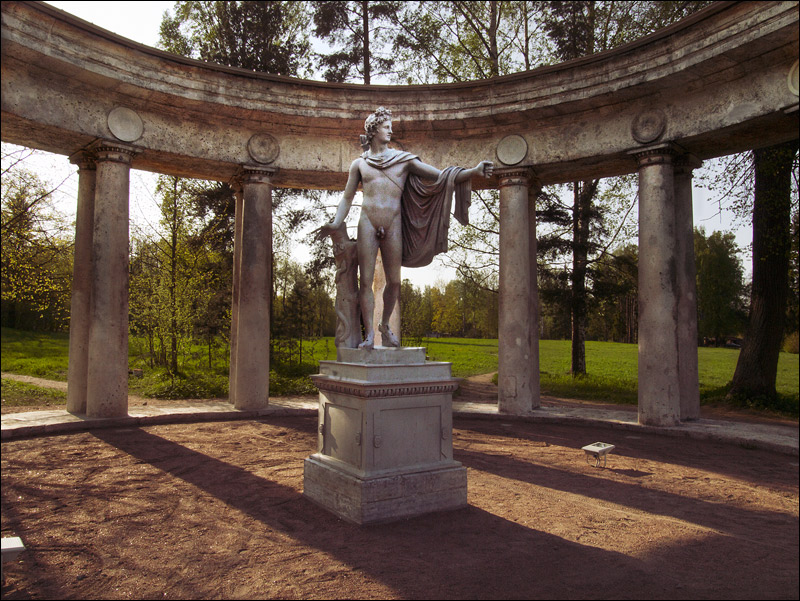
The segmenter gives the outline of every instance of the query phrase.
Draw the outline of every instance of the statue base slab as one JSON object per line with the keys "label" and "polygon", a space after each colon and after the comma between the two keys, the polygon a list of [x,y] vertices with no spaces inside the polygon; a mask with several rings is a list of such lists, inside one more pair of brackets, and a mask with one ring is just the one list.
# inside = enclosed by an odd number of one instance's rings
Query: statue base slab
{"label": "statue base slab", "polygon": [[451,375],[451,363],[425,362],[425,348],[377,348],[372,350],[345,349],[339,360],[320,362],[320,374],[311,377],[319,389],[318,452],[304,461],[304,496],[345,520],[359,524],[386,522],[437,511],[454,509],[468,505],[466,469],[452,456],[452,395],[459,385]]}

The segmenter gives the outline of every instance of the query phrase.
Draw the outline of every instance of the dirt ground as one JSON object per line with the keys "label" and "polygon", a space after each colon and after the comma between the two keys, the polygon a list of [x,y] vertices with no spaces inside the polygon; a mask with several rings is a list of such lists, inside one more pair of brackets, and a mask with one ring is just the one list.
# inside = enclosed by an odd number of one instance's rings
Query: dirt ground
{"label": "dirt ground", "polygon": [[[455,458],[468,468],[468,508],[363,528],[342,521],[302,497],[303,459],[316,450],[315,417],[285,417],[252,421],[167,425],[30,438],[2,443],[2,536],[21,536],[29,550],[4,568],[3,598],[16,599],[378,598],[445,599],[544,598],[765,599],[798,597],[798,458],[735,446],[608,429],[457,418],[454,424]],[[605,470],[588,466],[579,447],[601,439],[618,445]]]}

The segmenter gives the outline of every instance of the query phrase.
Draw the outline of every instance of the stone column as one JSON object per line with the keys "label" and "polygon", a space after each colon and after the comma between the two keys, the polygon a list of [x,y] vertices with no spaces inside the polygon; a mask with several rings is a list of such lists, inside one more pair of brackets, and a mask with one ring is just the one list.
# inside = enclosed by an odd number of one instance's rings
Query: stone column
{"label": "stone column", "polygon": [[230,344],[229,354],[230,358],[229,365],[229,400],[231,404],[236,405],[236,377],[238,332],[239,310],[240,270],[242,239],[242,218],[243,192],[241,180],[237,179],[231,184],[234,190],[235,210],[234,251],[232,277],[232,294]]}
{"label": "stone column", "polygon": [[92,267],[92,255],[96,174],[96,166],[93,155],[82,150],[69,158],[72,163],[78,165],[79,175],[71,304],[69,335],[69,356],[67,398],[67,412],[81,414],[86,413],[86,402],[91,311]]}
{"label": "stone column", "polygon": [[675,201],[674,191],[673,156],[676,152],[672,144],[667,143],[650,146],[634,153],[638,161],[639,183],[639,266],[638,270],[639,306],[638,399],[639,423],[660,426],[675,426],[680,420],[680,390],[678,372],[678,295]]}
{"label": "stone column", "polygon": [[692,171],[703,164],[695,157],[688,154],[676,158],[674,177],[675,193],[676,251],[677,281],[679,294],[678,301],[678,358],[680,401],[680,420],[695,420],[700,418],[699,377],[698,370],[696,268],[695,262],[693,228],[692,185]]}
{"label": "stone column", "polygon": [[498,408],[501,413],[524,414],[530,411],[533,405],[533,392],[531,384],[531,259],[529,239],[530,232],[528,191],[532,174],[528,168],[509,168],[495,170],[500,182],[499,344],[499,375]]}
{"label": "stone column", "polygon": [[99,142],[94,148],[97,166],[94,206],[93,259],[91,317],[88,357],[86,414],[90,417],[115,417],[127,415],[128,403],[128,361],[129,188],[130,165],[135,152],[132,146],[115,142]]}
{"label": "stone column", "polygon": [[528,202],[529,226],[528,231],[530,266],[530,297],[529,308],[530,320],[530,381],[532,408],[537,408],[541,405],[540,382],[539,344],[540,324],[540,316],[538,290],[537,236],[536,229],[536,202],[541,191],[541,185],[538,180],[534,180],[528,190]]}
{"label": "stone column", "polygon": [[238,257],[238,284],[237,305],[233,309],[237,314],[235,358],[235,379],[232,397],[235,408],[245,410],[265,408],[268,404],[269,388],[270,323],[272,253],[272,210],[270,177],[275,173],[275,169],[257,168],[245,168],[242,175],[243,194],[241,212],[241,251],[234,254]]}

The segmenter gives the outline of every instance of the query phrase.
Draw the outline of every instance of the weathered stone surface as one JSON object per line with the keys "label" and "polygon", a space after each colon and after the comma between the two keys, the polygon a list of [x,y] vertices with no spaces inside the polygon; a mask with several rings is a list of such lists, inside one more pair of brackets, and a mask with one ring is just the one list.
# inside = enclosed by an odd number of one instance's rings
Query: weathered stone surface
{"label": "weathered stone surface", "polygon": [[[657,105],[668,119],[662,140],[680,140],[685,149],[703,159],[796,138],[798,113],[783,110],[797,105],[798,97],[786,83],[798,53],[798,16],[795,2],[719,3],[651,36],[606,53],[487,81],[431,86],[376,87],[304,81],[200,63],[139,45],[79,20],[44,4],[4,2],[2,6],[2,140],[69,155],[106,134],[106,114],[117,105],[131,108],[143,119],[144,129],[134,167],[164,173],[227,181],[241,165],[252,161],[246,145],[254,134],[270,133],[281,147],[275,185],[342,189],[351,158],[358,150],[357,133],[365,116],[375,108],[376,98],[396,111],[395,136],[405,149],[436,165],[468,165],[476,163],[510,133],[535,141],[525,160],[535,166],[543,184],[634,172],[637,166],[626,153],[637,143],[631,139],[631,121],[646,107]],[[474,187],[486,185],[476,178]]]}
{"label": "weathered stone surface", "polygon": [[417,363],[409,365],[391,363],[321,362],[320,375],[313,377],[320,390],[318,452],[305,461],[304,494],[341,517],[357,523],[384,521],[466,505],[466,469],[453,459],[452,440],[452,394],[458,383],[450,377],[450,363],[424,363],[425,348],[371,350],[345,349],[353,359],[407,358]]}
{"label": "weathered stone surface", "polygon": [[[367,350],[354,348],[342,348],[337,351],[339,362],[350,363],[385,365],[389,364],[396,365],[421,365],[425,363],[426,351],[425,347],[377,347],[371,350]],[[446,376],[449,377],[449,370]]]}
{"label": "weathered stone surface", "polygon": [[509,169],[499,169],[500,187],[500,247],[499,290],[498,405],[500,411],[517,414],[527,413],[540,403],[532,388],[531,350],[532,325],[531,296],[532,256],[530,250],[529,188],[532,183],[532,174],[529,169]]}
{"label": "weathered stone surface", "polygon": [[467,506],[467,469],[459,465],[429,471],[408,473],[363,479],[321,463],[315,455],[304,461],[304,496],[347,521],[363,525],[393,521],[433,512],[452,510]]}

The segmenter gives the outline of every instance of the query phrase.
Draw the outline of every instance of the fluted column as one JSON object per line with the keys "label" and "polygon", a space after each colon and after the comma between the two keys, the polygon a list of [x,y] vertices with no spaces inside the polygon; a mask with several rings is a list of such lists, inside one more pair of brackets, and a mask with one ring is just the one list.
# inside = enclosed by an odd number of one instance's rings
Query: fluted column
{"label": "fluted column", "polygon": [[231,314],[229,378],[229,401],[236,406],[236,383],[237,353],[239,310],[240,270],[242,239],[242,221],[243,191],[241,179],[238,178],[231,184],[234,190],[235,210],[234,239],[234,250],[232,276],[231,307]]}
{"label": "fluted column", "polygon": [[92,268],[92,256],[96,175],[96,165],[92,153],[82,151],[70,157],[70,161],[78,166],[79,174],[75,237],[69,335],[69,355],[67,397],[67,412],[81,414],[86,413],[86,403],[91,312]]}
{"label": "fluted column", "polygon": [[270,320],[272,253],[272,210],[270,177],[275,173],[274,169],[245,168],[242,174],[241,238],[240,251],[235,253],[238,258],[238,284],[237,305],[233,310],[239,314],[236,329],[235,380],[232,395],[235,409],[259,409],[268,406],[269,386]]}
{"label": "fluted column", "polygon": [[699,159],[690,155],[684,155],[676,158],[674,176],[675,192],[676,246],[677,283],[678,287],[678,358],[680,401],[680,420],[689,420],[700,419],[700,409],[698,359],[698,349],[696,271],[693,228],[692,177],[693,170],[701,166]]}
{"label": "fluted column", "polygon": [[499,346],[498,351],[499,359],[498,408],[501,413],[524,414],[530,411],[533,405],[533,393],[531,380],[531,271],[529,201],[528,192],[532,175],[529,168],[510,168],[495,170],[500,182]]}
{"label": "fluted column", "polygon": [[676,150],[674,146],[668,143],[652,146],[636,151],[639,177],[639,267],[638,272],[639,306],[638,406],[640,423],[661,426],[677,425],[681,415],[680,402],[678,326],[678,278],[673,160]]}
{"label": "fluted column", "polygon": [[91,417],[115,417],[127,415],[128,403],[128,304],[129,238],[129,185],[131,160],[136,153],[134,148],[123,143],[100,142],[94,148],[97,166],[95,187],[91,307],[86,397],[86,414]]}
{"label": "fluted column", "polygon": [[540,326],[540,311],[538,289],[538,278],[536,216],[536,202],[541,191],[541,185],[539,181],[534,179],[528,190],[528,211],[529,217],[528,222],[529,226],[528,231],[530,266],[530,294],[529,298],[530,330],[530,375],[531,403],[533,409],[541,406],[540,380],[539,340]]}

